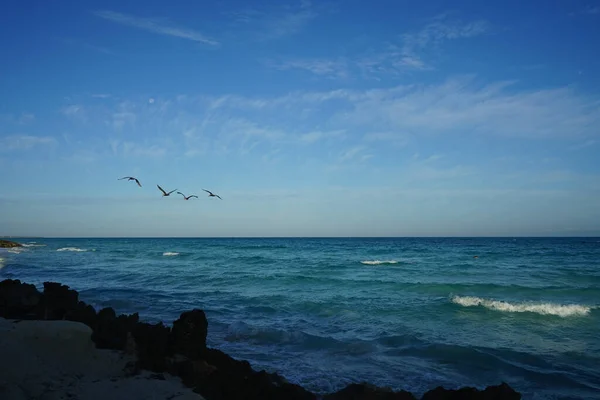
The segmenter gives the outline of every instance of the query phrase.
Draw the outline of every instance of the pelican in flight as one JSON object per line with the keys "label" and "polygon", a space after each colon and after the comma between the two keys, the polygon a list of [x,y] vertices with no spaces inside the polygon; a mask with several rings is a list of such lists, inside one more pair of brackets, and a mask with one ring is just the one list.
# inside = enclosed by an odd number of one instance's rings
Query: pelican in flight
{"label": "pelican in flight", "polygon": [[176,191],[177,189],[171,191],[167,193],[168,192],[164,192],[166,191],[158,185],[157,184],[158,189],[163,193],[163,196],[168,196],[172,193]]}
{"label": "pelican in flight", "polygon": [[179,192],[176,193],[181,194],[184,198],[184,200],[188,200],[193,197],[197,198],[199,197],[195,195],[191,195],[186,197],[183,193]]}
{"label": "pelican in flight", "polygon": [[208,190],[204,189],[201,189],[204,191],[208,193],[209,193],[208,197],[217,197],[222,200],[222,198],[218,195],[213,194],[213,193]]}
{"label": "pelican in flight", "polygon": [[121,178],[117,179],[120,180],[127,179],[129,181],[134,180],[137,184],[139,187],[143,187],[142,186],[137,178],[128,176],[126,177]]}

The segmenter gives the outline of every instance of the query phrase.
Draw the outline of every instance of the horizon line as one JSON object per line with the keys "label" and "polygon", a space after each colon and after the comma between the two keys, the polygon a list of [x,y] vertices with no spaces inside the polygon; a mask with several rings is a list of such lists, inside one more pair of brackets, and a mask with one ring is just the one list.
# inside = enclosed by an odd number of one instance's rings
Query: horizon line
{"label": "horizon line", "polygon": [[475,238],[496,238],[500,239],[513,238],[600,238],[600,233],[593,235],[575,235],[571,236],[557,235],[480,235],[476,236],[464,235],[455,236],[441,235],[401,236],[0,236],[0,239],[10,238],[15,239],[421,239],[455,239],[466,238],[470,239]]}

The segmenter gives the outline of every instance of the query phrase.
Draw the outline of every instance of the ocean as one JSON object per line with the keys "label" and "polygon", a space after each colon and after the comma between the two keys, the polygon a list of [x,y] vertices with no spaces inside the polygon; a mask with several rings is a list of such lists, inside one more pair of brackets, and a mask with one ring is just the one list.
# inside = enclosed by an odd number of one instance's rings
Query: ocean
{"label": "ocean", "polygon": [[66,284],[80,293],[80,299],[98,307],[112,306],[119,313],[139,312],[142,321],[171,323],[182,312],[196,307],[205,310],[209,323],[208,344],[238,358],[248,360],[254,368],[275,372],[317,393],[333,392],[352,382],[366,381],[381,386],[408,390],[418,395],[437,386],[452,388],[468,385],[480,388],[505,381],[527,399],[600,399],[600,238],[272,238],[258,239],[227,238],[53,239],[21,239],[28,246],[20,250],[0,249],[0,279],[19,279],[42,288],[42,282],[49,280]]}

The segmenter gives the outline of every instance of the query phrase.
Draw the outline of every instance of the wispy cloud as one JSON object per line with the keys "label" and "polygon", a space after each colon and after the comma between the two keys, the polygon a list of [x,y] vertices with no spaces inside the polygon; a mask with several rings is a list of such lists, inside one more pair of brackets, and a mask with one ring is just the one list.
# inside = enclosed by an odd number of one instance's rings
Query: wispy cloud
{"label": "wispy cloud", "polygon": [[400,147],[406,146],[410,141],[408,135],[397,132],[386,131],[388,132],[371,132],[364,135],[364,140],[367,142],[384,142]]}
{"label": "wispy cloud", "polygon": [[114,55],[115,53],[111,50],[105,47],[100,46],[83,41],[79,39],[67,37],[57,38],[57,39],[68,45],[74,45],[108,55]]}
{"label": "wispy cloud", "polygon": [[535,90],[516,90],[514,81],[480,84],[472,77],[457,77],[438,84],[426,85],[403,85],[382,89],[360,90],[338,90],[318,92],[295,92],[281,97],[265,98],[247,98],[234,96],[220,99],[219,107],[222,111],[240,109],[260,115],[262,120],[266,118],[285,119],[289,123],[298,124],[316,117],[321,121],[326,121],[332,129],[347,129],[349,133],[358,131],[385,132],[410,132],[415,135],[443,134],[447,135],[468,133],[489,135],[538,138],[553,137],[571,138],[597,136],[594,127],[600,125],[600,99],[579,93],[568,87],[551,88]]}
{"label": "wispy cloud", "polygon": [[490,26],[488,22],[483,20],[478,20],[467,23],[450,19],[446,13],[433,18],[429,23],[419,30],[414,32],[409,32],[401,35],[401,46],[393,46],[387,54],[387,57],[393,65],[417,69],[429,69],[433,67],[423,60],[426,54],[432,50],[438,48],[443,42],[453,40],[469,38],[481,35],[488,31]]}
{"label": "wispy cloud", "polygon": [[265,38],[278,38],[294,34],[300,31],[308,22],[317,17],[317,13],[313,10],[309,1],[302,1],[298,10],[291,10],[286,12],[278,18],[271,19],[266,25],[266,29],[262,36]]}
{"label": "wispy cloud", "polygon": [[298,33],[303,30],[308,23],[317,18],[319,14],[312,3],[306,0],[302,0],[297,4],[272,7],[268,9],[247,8],[242,10],[230,11],[226,13],[231,19],[236,24],[245,31],[249,30],[256,39],[263,40],[271,40],[278,39]]}
{"label": "wispy cloud", "polygon": [[344,136],[345,130],[335,130],[333,131],[314,131],[302,134],[298,136],[298,140],[303,143],[310,144],[323,140],[328,139],[337,139]]}
{"label": "wispy cloud", "polygon": [[31,123],[35,121],[35,114],[27,112],[23,112],[19,115],[9,114],[0,114],[0,122],[5,122],[12,123],[20,125],[25,125]]}
{"label": "wispy cloud", "polygon": [[137,28],[158,34],[176,37],[215,46],[221,44],[216,40],[208,37],[198,31],[186,28],[170,25],[167,21],[155,19],[133,16],[111,11],[95,11],[94,14],[99,17],[116,23]]}
{"label": "wispy cloud", "polygon": [[[599,98],[580,93],[569,87],[523,90],[510,81],[483,84],[473,77],[456,77],[443,82],[427,85],[402,85],[388,88],[357,90],[341,89],[326,91],[299,91],[272,97],[224,95],[215,97],[190,95],[158,99],[149,105],[146,98],[128,101],[114,99],[67,107],[63,111],[68,118],[77,115],[84,106],[87,121],[79,120],[90,137],[121,139],[114,153],[159,156],[164,153],[189,157],[210,154],[251,155],[260,159],[267,154],[283,158],[304,146],[311,146],[320,154],[315,157],[325,164],[341,162],[354,163],[387,154],[392,148],[415,152],[420,150],[409,148],[439,136],[447,137],[518,138],[541,139],[552,138],[565,141],[565,148],[577,141],[590,146],[600,139],[595,127],[600,125]],[[464,173],[458,165],[444,165],[443,168],[455,168],[452,173]],[[127,148],[123,142],[136,143]],[[342,155],[339,148],[347,149]]]}
{"label": "wispy cloud", "polygon": [[588,15],[600,15],[600,6],[591,6],[591,5],[577,11],[570,12],[569,15],[572,16],[583,14]]}
{"label": "wispy cloud", "polygon": [[578,144],[574,145],[569,148],[571,150],[578,150],[590,147],[600,143],[600,141],[599,140],[591,139]]}
{"label": "wispy cloud", "polygon": [[28,150],[35,147],[40,146],[54,145],[58,143],[56,141],[53,137],[45,136],[19,135],[11,135],[0,139],[0,151],[21,150]]}
{"label": "wispy cloud", "polygon": [[273,61],[269,61],[265,64],[275,69],[282,70],[298,69],[307,71],[316,75],[325,76],[335,78],[344,78],[348,76],[348,66],[347,61],[340,59],[331,60],[323,59],[292,59],[279,62]]}
{"label": "wispy cloud", "polygon": [[137,157],[144,157],[159,158],[165,156],[167,153],[167,148],[156,144],[141,144],[130,141],[123,141],[116,139],[111,139],[108,143],[114,157],[115,156],[119,156],[128,157],[132,156]]}
{"label": "wispy cloud", "polygon": [[433,18],[419,30],[404,33],[397,39],[392,39],[380,48],[375,50],[370,49],[352,59],[341,57],[326,59],[305,59],[293,58],[282,61],[271,61],[266,63],[269,67],[280,70],[302,69],[319,76],[334,78],[346,78],[355,73],[359,73],[368,78],[384,75],[397,74],[413,71],[426,71],[435,69],[437,67],[427,58],[440,51],[444,42],[475,37],[486,33],[490,28],[490,24],[484,20],[477,20],[469,22],[456,21],[445,14]]}

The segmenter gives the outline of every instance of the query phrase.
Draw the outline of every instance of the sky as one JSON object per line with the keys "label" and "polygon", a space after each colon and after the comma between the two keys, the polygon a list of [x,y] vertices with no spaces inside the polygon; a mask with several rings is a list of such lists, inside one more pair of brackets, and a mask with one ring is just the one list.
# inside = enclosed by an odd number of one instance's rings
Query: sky
{"label": "sky", "polygon": [[[286,236],[600,236],[600,5],[600,1],[394,1],[390,0],[298,1],[108,1],[9,1],[2,3],[0,15],[0,235],[77,237],[128,236],[196,236],[201,237]],[[179,193],[163,198],[157,186],[200,196],[185,202]],[[119,179],[135,175],[143,186]],[[223,197],[210,199],[203,188]]]}

